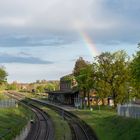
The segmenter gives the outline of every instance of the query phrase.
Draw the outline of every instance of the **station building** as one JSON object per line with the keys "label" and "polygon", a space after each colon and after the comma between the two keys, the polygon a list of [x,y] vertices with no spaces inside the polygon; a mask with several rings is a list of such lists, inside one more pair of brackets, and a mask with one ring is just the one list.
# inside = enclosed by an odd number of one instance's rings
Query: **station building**
{"label": "station building", "polygon": [[48,95],[48,100],[54,102],[67,105],[71,105],[75,106],[76,103],[79,97],[79,91],[76,89],[77,83],[73,75],[72,74],[68,74],[70,75],[67,75],[63,77],[60,78],[60,90],[56,91],[47,91]]}
{"label": "station building", "polygon": [[[48,100],[52,102],[57,103],[68,105],[77,106],[79,107],[80,106],[82,107],[83,104],[87,104],[88,103],[87,101],[87,97],[83,98],[84,97],[83,93],[78,90],[77,87],[77,83],[74,76],[72,75],[74,74],[71,74],[64,76],[60,78],[60,90],[54,91],[46,91],[47,94],[48,92]],[[91,90],[90,93],[90,104],[93,105],[102,105],[104,102],[104,105],[107,105],[112,106],[113,104],[113,99],[111,97],[105,98],[102,100],[98,97],[96,92],[95,90]]]}

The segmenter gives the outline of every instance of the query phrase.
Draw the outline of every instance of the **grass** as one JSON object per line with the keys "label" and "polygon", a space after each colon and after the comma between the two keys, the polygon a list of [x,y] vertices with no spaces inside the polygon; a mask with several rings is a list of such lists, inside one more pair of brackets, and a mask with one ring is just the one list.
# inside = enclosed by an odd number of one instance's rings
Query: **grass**
{"label": "grass", "polygon": [[99,139],[100,140],[139,140],[140,138],[140,119],[136,120],[134,119],[121,117],[117,116],[116,112],[111,109],[101,108],[101,110],[92,110],[94,111],[85,110],[73,111],[73,113],[75,113],[77,115],[93,128],[93,129],[96,133]]}
{"label": "grass", "polygon": [[25,92],[18,92],[18,93],[23,95],[27,97],[28,98],[35,98],[45,100],[49,99],[48,98],[47,96],[43,96],[42,94],[33,93]]}
{"label": "grass", "polygon": [[0,100],[7,99],[8,97],[4,95],[4,94],[0,92]]}
{"label": "grass", "polygon": [[55,131],[55,140],[71,140],[71,131],[69,126],[67,122],[67,121],[64,120],[59,114],[52,110],[48,108],[44,107],[42,108],[49,114],[52,119],[54,125]]}
{"label": "grass", "polygon": [[37,106],[45,111],[51,118],[53,122],[55,134],[54,138],[56,139],[54,140],[70,140],[72,139],[71,135],[71,131],[69,126],[66,120],[63,119],[62,116],[61,116],[53,110],[45,106],[43,106],[37,103],[35,103],[31,101],[30,102],[30,103],[36,106]]}
{"label": "grass", "polygon": [[19,107],[18,108],[14,107],[10,108],[0,108],[0,139],[3,140],[10,140],[14,138],[15,136],[19,134],[22,129],[27,123],[30,118],[33,117],[33,113],[28,109],[23,107],[24,106],[19,105]]}

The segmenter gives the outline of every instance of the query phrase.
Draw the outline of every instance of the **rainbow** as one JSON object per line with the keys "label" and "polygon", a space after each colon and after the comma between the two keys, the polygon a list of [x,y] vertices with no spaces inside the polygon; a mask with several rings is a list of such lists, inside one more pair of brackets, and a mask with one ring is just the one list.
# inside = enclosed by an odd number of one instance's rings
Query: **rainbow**
{"label": "rainbow", "polygon": [[89,35],[85,32],[83,31],[81,31],[79,32],[81,37],[82,37],[82,39],[86,45],[89,51],[94,58],[96,56],[99,55],[99,52],[96,47],[93,41]]}

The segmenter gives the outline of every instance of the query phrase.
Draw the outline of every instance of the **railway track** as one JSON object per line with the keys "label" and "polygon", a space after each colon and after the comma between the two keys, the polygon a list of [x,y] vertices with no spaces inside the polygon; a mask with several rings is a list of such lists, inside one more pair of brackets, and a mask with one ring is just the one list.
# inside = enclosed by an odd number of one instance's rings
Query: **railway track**
{"label": "railway track", "polygon": [[32,130],[29,133],[29,134],[25,140],[53,140],[54,134],[53,125],[51,120],[47,114],[40,109],[35,106],[31,105],[29,105],[32,109],[36,115],[36,119],[34,123],[32,124],[35,125]]}
{"label": "railway track", "polygon": [[33,101],[48,107],[54,110],[63,117],[64,117],[65,120],[67,120],[70,126],[72,134],[72,140],[98,140],[96,135],[92,129],[83,121],[77,117],[77,116],[70,112],[65,110],[62,108],[55,105],[49,104],[44,102],[38,101],[40,100],[30,99]]}
{"label": "railway track", "polygon": [[10,93],[9,95],[7,92],[7,95],[18,100],[24,105],[30,108],[35,114],[35,116],[36,116],[34,121],[32,122],[31,123],[31,128],[29,133],[25,140],[54,140],[54,131],[53,124],[51,119],[44,111],[37,107],[33,105],[28,103],[29,102],[22,101],[23,97],[22,95],[17,95],[16,93],[12,94]]}
{"label": "railway track", "polygon": [[74,118],[73,119],[73,115],[72,117],[69,113],[65,112],[64,115],[64,117],[69,123],[72,128],[73,131],[74,129],[73,134],[74,134],[73,137],[74,140],[90,140],[91,139],[91,135],[89,138],[89,136],[82,125],[81,122],[78,122],[80,121]]}
{"label": "railway track", "polygon": [[[50,104],[48,103],[42,102],[38,100],[34,99],[28,99],[30,100],[37,103],[42,105],[45,106],[46,106],[54,110],[59,114],[66,120],[67,120],[68,124],[70,125],[72,136],[72,140],[98,140],[96,135],[92,129],[84,122],[75,115],[72,113],[63,109],[62,108],[55,105]],[[12,92],[13,95],[18,96],[20,96],[18,97],[22,99],[25,97],[22,95],[20,95],[16,93],[13,94]],[[44,139],[39,139],[42,140]],[[49,139],[52,140],[54,139]]]}

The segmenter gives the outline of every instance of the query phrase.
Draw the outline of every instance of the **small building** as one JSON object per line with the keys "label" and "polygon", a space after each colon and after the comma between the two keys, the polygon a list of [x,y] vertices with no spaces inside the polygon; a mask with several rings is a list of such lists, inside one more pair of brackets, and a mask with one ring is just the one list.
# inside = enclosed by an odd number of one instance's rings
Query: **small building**
{"label": "small building", "polygon": [[73,75],[71,74],[69,75],[67,75],[61,78],[60,79],[60,90],[58,91],[46,91],[48,94],[48,100],[54,102],[68,105],[72,105],[75,106],[76,99],[79,97],[79,91],[76,89],[77,83]]}
{"label": "small building", "polygon": [[63,104],[68,105],[74,105],[75,103],[75,98],[79,97],[78,96],[78,91],[68,90],[70,91],[49,91],[48,96],[49,101],[50,101]]}

